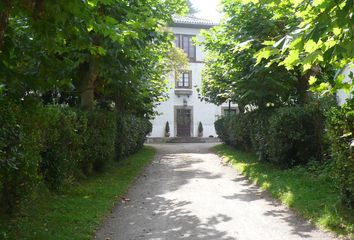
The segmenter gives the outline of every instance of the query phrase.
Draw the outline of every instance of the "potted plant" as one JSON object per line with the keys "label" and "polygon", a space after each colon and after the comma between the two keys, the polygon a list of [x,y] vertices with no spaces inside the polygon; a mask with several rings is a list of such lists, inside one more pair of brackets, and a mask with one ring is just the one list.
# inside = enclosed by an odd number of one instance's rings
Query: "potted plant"
{"label": "potted plant", "polygon": [[165,128],[165,137],[169,137],[170,135],[170,130],[169,123],[167,120]]}
{"label": "potted plant", "polygon": [[198,137],[202,137],[203,135],[203,127],[201,122],[199,122],[198,129]]}

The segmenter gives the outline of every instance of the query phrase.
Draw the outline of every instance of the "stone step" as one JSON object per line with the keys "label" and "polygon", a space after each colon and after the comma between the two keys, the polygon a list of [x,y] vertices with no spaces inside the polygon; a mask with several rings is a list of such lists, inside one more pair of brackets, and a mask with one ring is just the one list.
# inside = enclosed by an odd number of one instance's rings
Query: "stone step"
{"label": "stone step", "polygon": [[203,143],[207,142],[202,138],[194,137],[175,137],[171,138],[168,138],[166,141],[166,143]]}

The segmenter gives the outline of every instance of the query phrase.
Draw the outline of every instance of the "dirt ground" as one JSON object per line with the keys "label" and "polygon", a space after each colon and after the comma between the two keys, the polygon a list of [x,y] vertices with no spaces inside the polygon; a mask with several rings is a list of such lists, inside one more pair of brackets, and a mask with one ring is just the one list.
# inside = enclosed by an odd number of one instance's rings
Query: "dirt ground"
{"label": "dirt ground", "polygon": [[151,144],[156,148],[158,153],[153,163],[147,167],[126,195],[127,201],[121,201],[116,206],[101,228],[97,231],[96,239],[109,240],[171,240],[180,239],[203,240],[276,240],[311,239],[325,240],[336,238],[319,230],[302,218],[297,216],[288,209],[249,182],[232,168],[223,164],[220,158],[209,150],[215,144],[197,143],[189,144]]}

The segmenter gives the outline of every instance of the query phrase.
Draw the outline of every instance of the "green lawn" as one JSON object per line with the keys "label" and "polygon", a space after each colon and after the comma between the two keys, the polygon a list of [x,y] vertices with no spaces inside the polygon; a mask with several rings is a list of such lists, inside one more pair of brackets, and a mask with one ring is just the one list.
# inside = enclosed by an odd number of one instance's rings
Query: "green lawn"
{"label": "green lawn", "polygon": [[152,160],[155,154],[155,149],[148,147],[144,147],[140,152],[116,164],[107,172],[97,176],[89,178],[62,195],[57,195],[49,193],[44,193],[33,202],[17,216],[15,220],[7,221],[4,218],[0,219],[0,239],[29,239],[44,240],[53,239],[57,240],[64,239],[93,239],[96,228],[101,224],[103,219],[111,210],[114,205],[124,194],[129,186],[140,173],[143,168]]}
{"label": "green lawn", "polygon": [[304,167],[299,167],[288,170],[282,170],[270,164],[258,162],[255,154],[242,152],[225,145],[217,145],[214,150],[223,157],[225,161],[233,165],[235,169],[245,175],[252,181],[257,184],[263,189],[267,190],[276,198],[321,228],[333,231],[341,235],[346,235],[349,239],[354,238],[354,211],[340,207],[340,201],[338,191],[329,177],[325,174],[320,174],[319,171],[305,169]]}

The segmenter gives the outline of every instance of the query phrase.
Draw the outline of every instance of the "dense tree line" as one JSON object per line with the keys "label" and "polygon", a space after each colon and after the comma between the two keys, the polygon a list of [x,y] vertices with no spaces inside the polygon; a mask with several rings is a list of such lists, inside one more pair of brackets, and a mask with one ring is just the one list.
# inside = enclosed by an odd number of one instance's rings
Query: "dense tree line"
{"label": "dense tree line", "polygon": [[353,59],[353,29],[352,25],[353,11],[353,2],[344,0],[339,1],[309,0],[223,0],[224,16],[219,26],[215,27],[209,32],[204,32],[205,42],[201,44],[208,50],[201,91],[202,97],[207,101],[218,104],[228,101],[237,103],[242,114],[223,118],[215,123],[219,136],[227,143],[246,150],[253,150],[258,154],[260,161],[268,161],[283,167],[291,167],[316,161],[327,166],[341,191],[343,201],[347,206],[354,207],[354,158],[352,149],[354,132],[354,118],[353,99],[348,99],[348,103],[341,107],[337,107],[335,93],[340,89],[353,95],[353,74],[345,77],[342,73],[345,68],[351,68]]}
{"label": "dense tree line", "polygon": [[115,103],[116,108],[121,111],[127,111],[142,115],[152,113],[153,103],[159,99],[164,87],[164,79],[171,66],[169,59],[172,47],[171,43],[172,35],[166,30],[165,26],[172,21],[172,15],[186,11],[184,2],[178,0],[168,1],[143,1],[137,0],[131,1],[125,0],[65,1],[49,1],[35,0],[13,1],[3,0],[0,4],[1,8],[0,23],[0,94],[17,100],[32,97],[40,99],[46,103],[63,103],[73,106],[80,105],[85,109],[93,109],[95,105],[104,105]]}
{"label": "dense tree line", "polygon": [[186,1],[180,0],[87,0],[81,1],[59,0],[0,0],[0,7],[0,198],[1,212],[11,213],[25,200],[29,200],[41,189],[56,192],[65,191],[66,186],[91,173],[104,170],[111,161],[120,159],[139,150],[151,128],[149,120],[154,114],[154,105],[165,97],[166,77],[171,70],[178,69],[187,62],[186,54],[172,45],[174,35],[168,31],[167,27],[172,21],[172,14],[181,14],[187,11]]}

